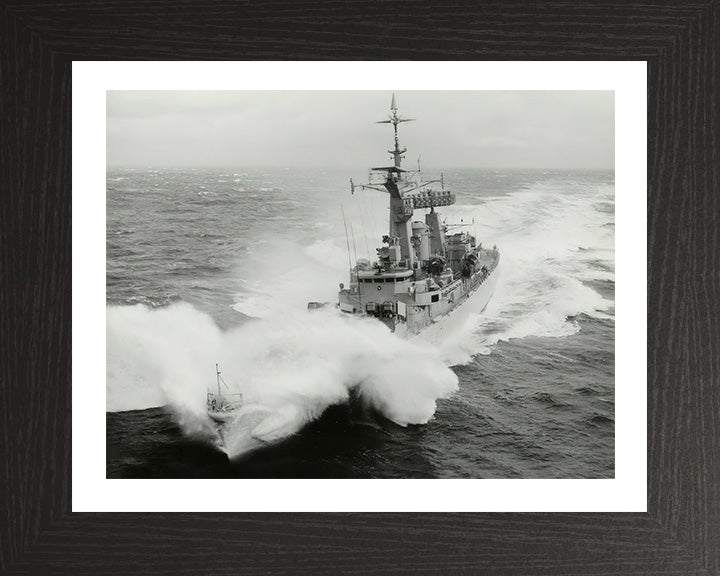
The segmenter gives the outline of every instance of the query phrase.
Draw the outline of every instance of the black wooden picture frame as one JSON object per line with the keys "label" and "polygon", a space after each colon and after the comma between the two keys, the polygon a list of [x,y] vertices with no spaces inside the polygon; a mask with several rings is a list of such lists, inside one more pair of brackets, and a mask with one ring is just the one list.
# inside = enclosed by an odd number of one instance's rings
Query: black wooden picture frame
{"label": "black wooden picture frame", "polygon": [[[464,2],[292,2],[277,0],[259,2],[176,0],[85,3],[6,0],[0,7],[0,361],[0,574],[292,574],[296,573],[519,574],[720,574],[720,231],[720,1],[673,2]],[[644,60],[648,63],[648,513],[384,514],[92,514],[71,512],[71,399],[72,357],[72,266],[71,255],[71,66],[73,60]]]}

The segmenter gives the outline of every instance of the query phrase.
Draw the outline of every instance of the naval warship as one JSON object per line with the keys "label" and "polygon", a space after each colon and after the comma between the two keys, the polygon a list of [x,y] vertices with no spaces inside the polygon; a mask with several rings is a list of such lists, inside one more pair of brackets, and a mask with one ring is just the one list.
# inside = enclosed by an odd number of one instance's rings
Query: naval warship
{"label": "naval warship", "polygon": [[[472,296],[475,309],[484,309],[493,294],[498,275],[500,255],[496,245],[491,249],[485,248],[469,233],[445,224],[436,208],[455,204],[455,194],[446,188],[443,176],[436,180],[423,180],[419,165],[417,170],[406,170],[401,166],[407,148],[400,148],[397,125],[413,120],[399,117],[394,93],[388,118],[377,123],[392,124],[394,131],[394,149],[388,151],[393,161],[391,165],[371,168],[367,184],[356,184],[350,179],[351,194],[358,188],[388,193],[390,198],[388,234],[382,237],[382,246],[377,249],[378,260],[373,263],[366,259],[356,259],[356,265],[351,267],[349,285],[340,284],[338,303],[340,310],[346,313],[372,316],[381,319],[393,330],[402,325],[411,333],[417,333],[438,319],[454,311]],[[424,219],[416,219],[415,210],[424,210]]]}

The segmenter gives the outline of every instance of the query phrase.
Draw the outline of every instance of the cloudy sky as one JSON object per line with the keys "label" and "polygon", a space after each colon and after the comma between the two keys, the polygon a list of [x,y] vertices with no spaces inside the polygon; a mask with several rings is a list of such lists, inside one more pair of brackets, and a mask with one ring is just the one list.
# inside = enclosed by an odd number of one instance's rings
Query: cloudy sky
{"label": "cloudy sky", "polygon": [[[107,96],[107,162],[109,167],[131,166],[196,167],[308,167],[331,166],[355,168],[386,162],[393,139],[391,126],[374,123],[387,118],[392,93],[371,91],[185,91],[108,91]],[[426,167],[543,168],[575,168],[612,169],[614,165],[614,92],[540,91],[397,91],[396,96],[400,116],[418,119],[399,126],[400,144],[408,148],[405,161],[414,166],[419,155]]]}

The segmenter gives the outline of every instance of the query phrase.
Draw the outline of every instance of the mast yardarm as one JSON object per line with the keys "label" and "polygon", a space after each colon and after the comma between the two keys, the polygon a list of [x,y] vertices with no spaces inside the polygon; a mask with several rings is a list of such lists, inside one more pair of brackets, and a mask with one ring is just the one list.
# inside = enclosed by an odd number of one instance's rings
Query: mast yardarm
{"label": "mast yardarm", "polygon": [[399,123],[412,121],[416,119],[405,119],[397,115],[397,107],[394,92],[393,94],[391,104],[391,113],[389,116],[389,120],[379,121],[376,123],[385,123],[392,124],[394,128],[394,150],[387,151],[392,155],[394,161],[394,165],[397,169],[401,167],[401,160],[405,157],[401,156],[407,151],[407,148],[400,149],[397,127]]}

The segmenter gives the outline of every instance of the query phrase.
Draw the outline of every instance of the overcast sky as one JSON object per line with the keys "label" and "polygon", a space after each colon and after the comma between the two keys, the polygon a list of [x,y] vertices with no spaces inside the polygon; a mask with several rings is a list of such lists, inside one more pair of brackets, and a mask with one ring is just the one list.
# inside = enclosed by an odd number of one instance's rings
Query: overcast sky
{"label": "overcast sky", "polygon": [[[209,91],[187,92],[165,91],[108,91],[107,96],[107,166],[204,167],[305,167],[334,166],[346,168],[366,167],[386,162],[393,140],[391,125],[374,123],[387,118],[392,92],[360,91]],[[396,97],[400,115],[417,121],[399,125],[400,145],[408,148],[406,166],[415,166],[419,155],[426,167],[547,168],[614,168],[614,92],[538,91],[397,91]]]}

